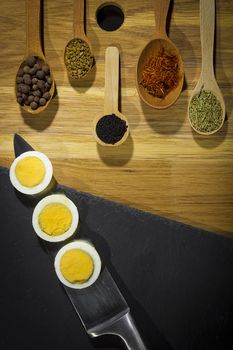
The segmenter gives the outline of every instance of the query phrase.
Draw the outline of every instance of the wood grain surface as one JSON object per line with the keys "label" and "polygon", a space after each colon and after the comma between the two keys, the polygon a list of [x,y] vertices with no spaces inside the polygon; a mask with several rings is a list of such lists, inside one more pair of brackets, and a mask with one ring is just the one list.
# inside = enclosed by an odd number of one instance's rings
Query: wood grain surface
{"label": "wood grain surface", "polygon": [[[195,134],[191,129],[187,117],[188,99],[199,78],[201,63],[201,52],[199,22],[199,2],[192,0],[174,0],[171,4],[168,18],[169,36],[179,49],[183,58],[185,73],[185,83],[184,88],[177,102],[167,110],[155,110],[146,105],[139,99],[135,84],[137,58],[146,42],[151,39],[155,25],[153,1],[125,0],[117,0],[125,12],[125,21],[121,28],[114,32],[106,32],[99,28],[96,21],[96,10],[104,1],[97,0],[87,1],[86,7],[86,32],[91,42],[96,60],[96,66],[84,80],[79,82],[70,81],[67,76],[63,59],[65,45],[73,36],[73,5],[71,0],[44,0],[44,17],[43,30],[45,55],[53,71],[58,93],[45,111],[35,117],[25,112],[15,103],[14,88],[15,74],[25,51],[25,3],[21,0],[1,0],[0,8],[0,164],[9,167],[13,159],[13,133],[18,132],[35,148],[45,153],[52,161],[56,178],[62,184],[122,203],[220,233],[233,235],[233,114],[232,110],[233,50],[233,3],[229,0],[216,0],[216,28],[215,67],[216,77],[226,103],[227,120],[219,132],[208,137]],[[129,119],[131,135],[122,146],[114,148],[102,147],[96,144],[93,135],[93,119],[103,113],[104,99],[104,65],[105,49],[111,45],[120,49],[121,71],[120,110]]]}

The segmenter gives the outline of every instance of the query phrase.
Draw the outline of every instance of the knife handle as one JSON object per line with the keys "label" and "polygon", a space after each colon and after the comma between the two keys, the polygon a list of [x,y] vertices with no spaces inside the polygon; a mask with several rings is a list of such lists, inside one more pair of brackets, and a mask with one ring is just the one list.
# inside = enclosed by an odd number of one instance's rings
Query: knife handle
{"label": "knife handle", "polygon": [[110,334],[118,336],[122,339],[128,350],[147,350],[147,349],[137,329],[133,319],[130,314],[131,313],[127,313],[114,322],[102,328],[98,333],[99,334],[92,334],[94,333],[90,334],[95,337],[101,335]]}

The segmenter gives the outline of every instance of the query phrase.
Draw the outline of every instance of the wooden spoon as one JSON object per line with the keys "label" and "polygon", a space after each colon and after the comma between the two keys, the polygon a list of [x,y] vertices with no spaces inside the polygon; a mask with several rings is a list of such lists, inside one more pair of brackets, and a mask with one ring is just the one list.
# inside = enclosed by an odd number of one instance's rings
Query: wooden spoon
{"label": "wooden spoon", "polygon": [[[136,75],[137,81],[137,87],[139,95],[144,102],[150,106],[154,108],[160,109],[164,109],[169,107],[174,104],[177,99],[182,91],[184,75],[183,68],[183,64],[181,56],[178,49],[172,41],[168,37],[166,33],[166,19],[170,2],[170,0],[155,0],[155,10],[156,28],[154,37],[143,49],[139,57],[137,65],[137,71]],[[142,79],[142,74],[145,65],[148,61],[150,57],[156,56],[161,48],[162,46],[165,50],[165,51],[178,57],[179,69],[179,79],[177,87],[169,92],[164,98],[158,98],[148,93],[147,91],[140,83]]]}
{"label": "wooden spoon", "polygon": [[[119,78],[119,52],[118,48],[114,47],[107,47],[105,54],[105,88],[104,111],[104,115],[98,116],[94,121],[94,135],[96,140],[100,145],[107,146],[118,146],[122,144],[127,138],[129,134],[129,126],[127,118],[123,114],[119,112],[118,105],[118,100]],[[110,114],[114,114],[126,122],[127,128],[126,132],[120,140],[114,144],[109,144],[102,141],[98,136],[96,132],[96,126],[98,122],[103,116],[108,115],[112,115]]]}
{"label": "wooden spoon", "polygon": [[[69,75],[74,78],[79,79],[83,78],[90,71],[94,64],[94,57],[92,47],[90,42],[86,34],[85,35],[84,24],[84,8],[85,4],[84,0],[74,0],[73,7],[73,37],[67,44],[65,50],[64,57],[64,61]],[[88,45],[91,53],[91,59],[89,63],[90,63],[87,71],[83,75],[79,77],[72,75],[68,64],[67,64],[65,59],[68,46],[77,39],[81,40]]]}
{"label": "wooden spoon", "polygon": [[223,97],[216,80],[214,72],[213,59],[214,42],[215,22],[215,0],[200,0],[200,30],[201,38],[202,60],[202,65],[200,77],[198,82],[192,94],[191,98],[189,102],[189,106],[192,99],[195,95],[199,95],[202,89],[213,93],[221,104],[222,112],[222,122],[220,126],[216,129],[210,132],[202,132],[198,130],[193,126],[189,114],[189,120],[192,127],[196,132],[203,135],[207,135],[212,134],[218,131],[222,126],[224,122],[225,118],[225,105]]}
{"label": "wooden spoon", "polygon": [[[43,62],[48,65],[45,58],[41,45],[40,30],[40,14],[41,4],[40,0],[26,0],[26,50],[23,61],[20,66],[18,70],[25,65],[25,60],[30,56],[39,56],[39,62]],[[52,84],[49,92],[51,96],[50,98],[44,106],[40,106],[34,111],[30,106],[24,105],[21,106],[24,110],[33,114],[37,114],[41,112],[46,109],[54,94],[55,86],[54,80],[52,75],[51,68],[50,71],[50,76],[52,80]],[[17,85],[15,79],[15,93],[17,93]]]}

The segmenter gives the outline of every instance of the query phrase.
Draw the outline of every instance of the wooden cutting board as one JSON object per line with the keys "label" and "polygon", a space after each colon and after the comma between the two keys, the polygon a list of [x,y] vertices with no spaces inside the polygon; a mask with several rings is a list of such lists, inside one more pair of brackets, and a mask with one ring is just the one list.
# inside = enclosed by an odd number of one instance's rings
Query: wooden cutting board
{"label": "wooden cutting board", "polygon": [[[178,47],[183,58],[185,71],[185,87],[177,103],[169,109],[161,111],[150,108],[140,101],[135,87],[135,73],[138,56],[142,48],[151,37],[154,29],[154,18],[153,1],[141,1],[119,0],[118,4],[124,9],[125,21],[120,29],[110,33],[99,28],[96,19],[96,9],[105,1],[95,0],[87,1],[87,34],[92,44],[96,60],[96,66],[90,75],[80,83],[70,82],[67,77],[63,60],[64,47],[72,35],[72,0],[44,1],[44,40],[45,54],[53,70],[57,86],[57,95],[46,111],[36,117],[23,113],[15,102],[14,91],[14,79],[17,68],[24,54],[25,44],[25,8],[23,0],[0,1],[1,20],[0,25],[1,39],[0,48],[0,165],[9,166],[13,159],[12,137],[14,132],[18,132],[28,140],[34,147],[47,154],[53,163],[56,177],[60,183],[131,206],[185,222],[220,233],[233,234],[233,115],[232,111],[233,49],[232,35],[233,9],[232,2],[225,0],[216,0],[216,41],[215,58],[216,76],[226,102],[227,120],[220,132],[209,137],[202,137],[192,132],[187,117],[188,99],[199,77],[201,60],[199,25],[199,2],[190,0],[173,0],[169,20],[169,35]],[[127,142],[118,149],[107,149],[97,146],[92,135],[92,120],[103,112],[104,88],[104,60],[105,50],[110,44],[119,47],[121,58],[121,110],[128,118],[131,130],[131,136]]]}

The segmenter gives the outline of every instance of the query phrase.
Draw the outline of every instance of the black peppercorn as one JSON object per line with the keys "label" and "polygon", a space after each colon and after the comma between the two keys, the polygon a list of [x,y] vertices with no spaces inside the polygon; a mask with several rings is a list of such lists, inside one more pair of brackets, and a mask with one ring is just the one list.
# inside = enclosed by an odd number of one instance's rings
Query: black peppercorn
{"label": "black peppercorn", "polygon": [[30,105],[30,103],[28,99],[26,100],[24,100],[24,104],[28,106]]}
{"label": "black peppercorn", "polygon": [[27,85],[31,85],[31,78],[30,74],[24,74],[23,79],[25,84]]}
{"label": "black peppercorn", "polygon": [[39,102],[40,106],[44,106],[46,103],[47,102],[45,98],[40,98]]}
{"label": "black peppercorn", "polygon": [[42,70],[38,70],[36,74],[36,77],[39,79],[44,79],[45,75],[45,74]]}
{"label": "black peppercorn", "polygon": [[22,86],[25,84],[21,83],[17,85],[17,90],[18,92],[22,92]]}
{"label": "black peppercorn", "polygon": [[30,69],[30,67],[26,65],[26,66],[23,67],[24,74],[25,73],[29,73]]}
{"label": "black peppercorn", "polygon": [[52,78],[50,76],[46,76],[46,79],[47,83],[51,85],[52,83]]}
{"label": "black peppercorn", "polygon": [[35,96],[34,98],[34,102],[38,103],[40,99],[40,97],[39,96]]}
{"label": "black peppercorn", "polygon": [[33,95],[36,96],[40,97],[41,95],[41,91],[39,90],[35,90],[37,91],[33,91]]}
{"label": "black peppercorn", "polygon": [[30,107],[34,110],[38,108],[38,104],[34,101],[30,103]]}
{"label": "black peppercorn", "polygon": [[22,97],[18,97],[17,100],[17,101],[21,106],[23,103],[23,98]]}
{"label": "black peppercorn", "polygon": [[50,68],[49,70],[49,66],[45,64],[45,65],[42,66],[42,69],[45,74],[49,74]]}
{"label": "black peppercorn", "polygon": [[45,88],[45,84],[44,80],[38,80],[37,85],[39,89],[43,91]]}
{"label": "black peppercorn", "polygon": [[30,87],[29,86],[25,84],[21,84],[21,91],[26,94],[28,94],[30,90]]}
{"label": "black peppercorn", "polygon": [[29,103],[33,102],[34,100],[34,96],[33,95],[29,95],[28,99]]}
{"label": "black peppercorn", "polygon": [[16,81],[18,83],[22,83],[23,81],[23,77],[21,76],[17,76]]}
{"label": "black peppercorn", "polygon": [[17,75],[18,77],[22,77],[24,75],[24,71],[23,68],[20,68],[18,71]]}
{"label": "black peppercorn", "polygon": [[36,84],[38,80],[35,76],[32,80],[32,84]]}
{"label": "black peppercorn", "polygon": [[37,71],[39,68],[40,70],[40,66],[39,63],[37,63],[34,65],[34,69]]}
{"label": "black peppercorn", "polygon": [[51,87],[51,85],[46,82],[44,86],[45,90],[45,91],[49,91]]}
{"label": "black peppercorn", "polygon": [[27,62],[28,66],[33,67],[36,62],[36,58],[34,56],[29,56],[26,60],[26,64]]}
{"label": "black peppercorn", "polygon": [[46,99],[48,101],[51,97],[50,93],[49,92],[45,92],[42,97]]}
{"label": "black peppercorn", "polygon": [[27,100],[28,96],[27,94],[23,93],[22,92],[22,97],[24,101]]}
{"label": "black peppercorn", "polygon": [[38,85],[37,84],[33,84],[32,89],[34,91],[38,90]]}
{"label": "black peppercorn", "polygon": [[29,74],[32,76],[36,74],[36,70],[33,66],[31,69],[30,67]]}

